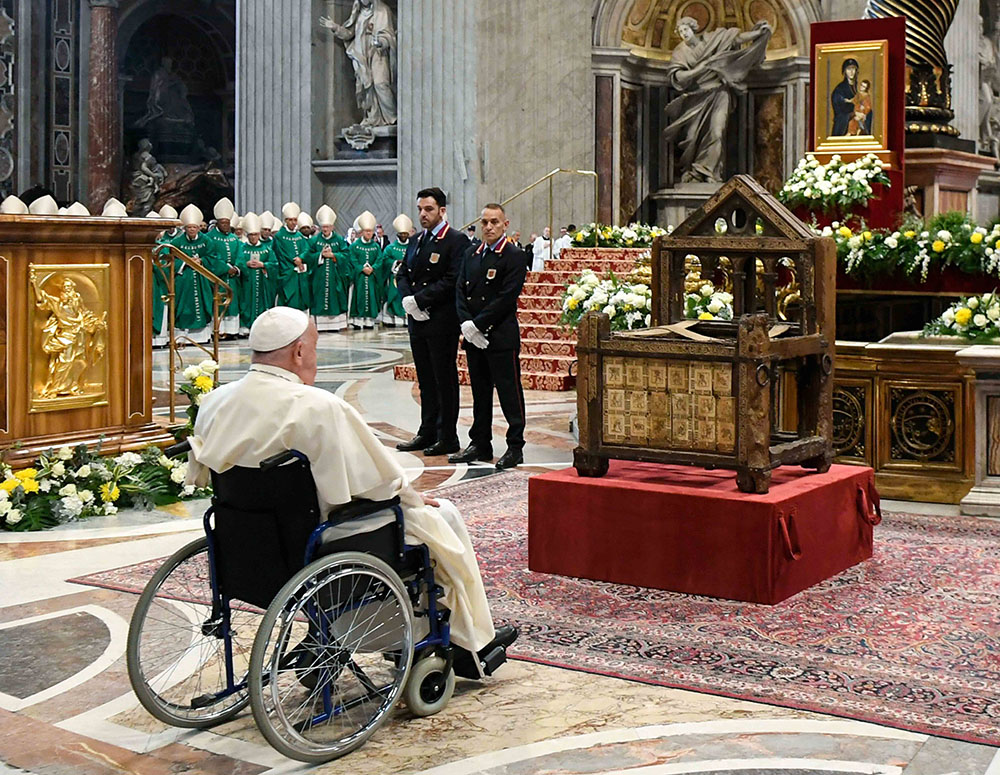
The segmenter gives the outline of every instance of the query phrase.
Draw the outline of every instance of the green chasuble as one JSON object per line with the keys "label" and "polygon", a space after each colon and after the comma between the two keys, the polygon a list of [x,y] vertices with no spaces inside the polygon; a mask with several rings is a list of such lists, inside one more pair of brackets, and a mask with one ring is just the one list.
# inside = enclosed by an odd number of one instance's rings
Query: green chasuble
{"label": "green chasuble", "polygon": [[390,318],[400,318],[405,323],[406,313],[402,305],[402,299],[396,284],[396,275],[400,265],[405,259],[409,242],[402,242],[398,240],[387,246],[383,253],[378,269],[379,281],[383,291],[383,297],[385,305],[385,314]]}
{"label": "green chasuble", "polygon": [[[276,287],[277,261],[272,250],[271,242],[260,242],[255,246],[248,243],[243,243],[237,260],[241,275],[239,307],[240,311],[241,326],[249,328],[260,314],[274,306],[277,291]],[[252,268],[247,265],[253,257],[265,264],[263,268]]]}
{"label": "green chasuble", "polygon": [[305,311],[309,309],[310,301],[309,272],[295,272],[294,258],[299,257],[306,268],[310,248],[308,240],[301,233],[289,231],[286,226],[282,226],[274,236],[271,245],[277,261],[278,269],[277,283],[278,297],[281,304]]}
{"label": "green chasuble", "polygon": [[[329,238],[324,238],[319,231],[310,241],[311,247],[308,263],[310,268],[309,274],[311,278],[311,311],[313,315],[337,317],[348,313],[348,299],[352,276],[352,266],[350,262],[349,245],[339,234],[333,232]],[[322,253],[327,244],[334,253],[335,260],[323,258]]]}
{"label": "green chasuble", "polygon": [[365,319],[378,319],[382,303],[382,295],[376,271],[367,276],[363,272],[366,263],[374,269],[378,267],[381,257],[381,251],[376,241],[366,242],[362,239],[358,239],[350,247],[350,255],[353,273],[353,296],[351,301],[350,316],[353,323]]}
{"label": "green chasuble", "polygon": [[233,292],[233,299],[223,316],[228,317],[235,316],[240,314],[239,300],[241,295],[240,275],[229,277],[229,266],[237,267],[237,260],[242,242],[232,231],[225,235],[214,226],[205,236],[212,244],[215,249],[215,255],[212,263],[205,266],[230,286]]}
{"label": "green chasuble", "polygon": [[[175,326],[188,330],[197,330],[212,324],[212,284],[185,264],[179,259],[174,260],[175,283]],[[192,258],[200,258],[206,268],[212,269],[214,258],[214,247],[204,235],[199,233],[194,240],[189,240],[183,231],[169,242]]]}

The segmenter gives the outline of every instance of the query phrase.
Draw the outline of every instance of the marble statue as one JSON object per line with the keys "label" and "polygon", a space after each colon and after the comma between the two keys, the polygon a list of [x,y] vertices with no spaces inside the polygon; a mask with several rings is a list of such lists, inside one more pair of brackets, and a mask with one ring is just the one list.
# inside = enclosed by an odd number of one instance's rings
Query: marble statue
{"label": "marble statue", "polygon": [[182,125],[193,126],[195,122],[194,115],[188,96],[187,88],[180,76],[173,71],[173,60],[165,56],[151,79],[146,114],[136,122],[136,126],[141,128],[154,121],[164,121]]}
{"label": "marble statue", "polygon": [[980,150],[1000,159],[1000,42],[996,31],[992,34],[986,34],[981,16],[980,21],[979,61],[980,84],[979,105],[979,142]]}
{"label": "marble statue", "polygon": [[725,133],[732,109],[734,94],[745,90],[748,74],[763,62],[772,31],[767,21],[758,21],[750,31],[745,32],[732,28],[722,28],[699,34],[697,21],[688,16],[677,21],[677,32],[682,41],[673,51],[666,70],[670,87],[681,93],[666,106],[667,125],[663,135],[667,142],[676,142],[681,153],[679,167],[682,182],[721,182],[724,174]]}
{"label": "marble statue", "polygon": [[355,0],[348,20],[342,26],[327,17],[319,17],[320,25],[328,29],[345,44],[346,52],[352,63],[355,76],[357,104],[363,115],[361,127],[369,128],[395,125],[397,120],[396,99],[397,45],[394,13],[384,0]]}
{"label": "marble statue", "polygon": [[153,207],[157,196],[167,178],[167,173],[163,165],[159,164],[152,153],[152,143],[146,137],[139,141],[138,150],[133,154],[130,164],[128,185],[130,202],[130,211],[134,213],[145,213]]}

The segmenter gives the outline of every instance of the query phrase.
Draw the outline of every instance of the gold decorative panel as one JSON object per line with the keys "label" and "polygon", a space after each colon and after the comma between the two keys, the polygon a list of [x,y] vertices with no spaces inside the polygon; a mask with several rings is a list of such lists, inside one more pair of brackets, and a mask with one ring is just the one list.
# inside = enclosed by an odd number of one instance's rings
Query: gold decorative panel
{"label": "gold decorative panel", "polygon": [[31,413],[107,404],[108,398],[108,364],[105,356],[108,338],[109,286],[109,264],[30,264],[28,273],[29,323],[30,351],[28,375]]}
{"label": "gold decorative panel", "polygon": [[940,390],[891,386],[888,395],[888,421],[891,429],[890,462],[944,463],[954,464],[956,460],[956,401],[961,391],[947,388]]}
{"label": "gold decorative panel", "polygon": [[604,408],[603,439],[604,444],[732,453],[735,445],[735,402],[732,392],[732,364],[695,361],[670,361],[648,358],[606,357],[603,362]]}

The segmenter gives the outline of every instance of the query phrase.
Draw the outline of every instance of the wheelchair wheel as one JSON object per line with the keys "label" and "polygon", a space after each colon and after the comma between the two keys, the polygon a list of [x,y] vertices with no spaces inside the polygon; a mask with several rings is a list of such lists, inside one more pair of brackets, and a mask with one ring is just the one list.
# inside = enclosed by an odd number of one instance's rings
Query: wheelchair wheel
{"label": "wheelchair wheel", "polygon": [[419,717],[434,715],[445,708],[453,695],[455,684],[455,672],[449,668],[445,671],[447,664],[446,660],[439,656],[429,656],[419,660],[412,668],[404,693],[404,701],[412,714]]}
{"label": "wheelchair wheel", "polygon": [[127,642],[127,668],[133,690],[144,708],[156,718],[169,725],[188,728],[204,728],[227,721],[244,709],[250,700],[245,678],[253,640],[261,611],[230,607],[230,625],[235,687],[227,679],[225,644],[220,623],[213,618],[207,539],[203,537],[182,548],[164,562],[145,587],[133,612]]}
{"label": "wheelchair wheel", "polygon": [[265,614],[253,646],[250,664],[250,699],[255,722],[269,743],[285,756],[310,763],[324,762],[346,754],[363,744],[385,720],[403,692],[413,659],[413,614],[406,588],[391,567],[371,555],[344,552],[323,557],[303,569],[282,588]]}

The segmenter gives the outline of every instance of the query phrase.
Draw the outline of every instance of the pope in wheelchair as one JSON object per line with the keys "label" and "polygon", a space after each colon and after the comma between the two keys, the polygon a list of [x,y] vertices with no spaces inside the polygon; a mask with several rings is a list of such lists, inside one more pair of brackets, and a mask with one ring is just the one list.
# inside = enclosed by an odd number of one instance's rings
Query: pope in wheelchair
{"label": "pope in wheelchair", "polygon": [[231,719],[250,703],[255,721],[270,744],[289,757],[311,762],[324,762],[358,748],[385,720],[400,698],[414,715],[431,715],[448,704],[456,676],[477,679],[491,674],[506,661],[506,649],[518,636],[513,626],[494,627],[476,557],[462,518],[452,503],[423,496],[410,485],[401,466],[350,405],[329,392],[313,386],[317,369],[317,327],[304,312],[279,306],[258,316],[250,332],[252,363],[246,376],[204,395],[189,444],[188,483],[213,486],[212,506],[205,515],[205,536],[173,554],[153,576],[139,599],[130,627],[127,656],[130,680],[142,704],[161,721],[181,727],[209,727]]}

